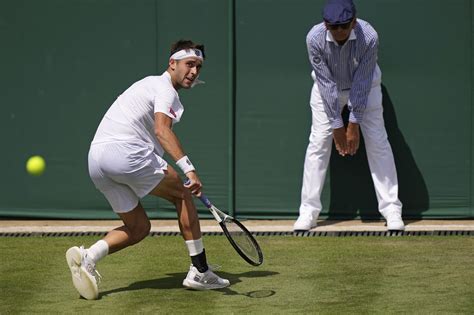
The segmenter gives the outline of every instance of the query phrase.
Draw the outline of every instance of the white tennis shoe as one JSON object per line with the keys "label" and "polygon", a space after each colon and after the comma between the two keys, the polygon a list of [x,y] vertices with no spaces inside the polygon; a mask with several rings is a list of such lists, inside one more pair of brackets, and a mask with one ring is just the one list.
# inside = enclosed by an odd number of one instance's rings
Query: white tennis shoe
{"label": "white tennis shoe", "polygon": [[230,285],[230,282],[226,279],[221,278],[214,273],[210,268],[204,273],[199,272],[192,264],[188,273],[186,277],[183,281],[183,286],[193,289],[198,290],[206,290],[219,289],[224,288]]}
{"label": "white tennis shoe", "polygon": [[401,216],[401,212],[399,211],[392,211],[394,210],[390,211],[382,212],[382,214],[386,220],[387,230],[392,231],[401,231],[405,230],[405,226]]}
{"label": "white tennis shoe", "polygon": [[310,214],[301,214],[298,218],[294,224],[293,230],[296,232],[301,231],[308,231],[317,226],[317,216],[314,216]]}
{"label": "white tennis shoe", "polygon": [[83,246],[79,247],[75,246],[68,249],[66,253],[66,259],[72,275],[73,285],[82,297],[89,300],[98,299],[98,287],[101,277],[95,268],[95,264],[90,257],[88,257],[87,253]]}

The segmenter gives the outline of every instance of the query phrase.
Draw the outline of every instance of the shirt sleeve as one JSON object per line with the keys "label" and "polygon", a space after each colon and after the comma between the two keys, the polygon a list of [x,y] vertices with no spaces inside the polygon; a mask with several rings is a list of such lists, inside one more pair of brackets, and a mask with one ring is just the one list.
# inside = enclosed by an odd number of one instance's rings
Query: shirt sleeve
{"label": "shirt sleeve", "polygon": [[366,51],[361,59],[353,77],[353,81],[349,97],[349,103],[348,107],[350,111],[349,121],[351,122],[360,124],[362,121],[364,112],[367,104],[368,96],[372,86],[372,82],[377,60],[378,42],[378,38],[376,35],[369,43]]}
{"label": "shirt sleeve", "polygon": [[309,58],[314,72],[323,103],[325,111],[329,119],[332,128],[335,129],[340,128],[344,126],[342,118],[340,114],[341,113],[338,102],[337,95],[337,85],[333,78],[330,70],[321,51],[316,42],[316,38],[310,32],[307,37],[307,46]]}
{"label": "shirt sleeve", "polygon": [[177,96],[175,92],[169,89],[160,89],[157,94],[154,98],[154,113],[160,112],[166,115],[172,119],[174,124],[179,121],[181,115],[180,108],[176,108],[176,98]]}

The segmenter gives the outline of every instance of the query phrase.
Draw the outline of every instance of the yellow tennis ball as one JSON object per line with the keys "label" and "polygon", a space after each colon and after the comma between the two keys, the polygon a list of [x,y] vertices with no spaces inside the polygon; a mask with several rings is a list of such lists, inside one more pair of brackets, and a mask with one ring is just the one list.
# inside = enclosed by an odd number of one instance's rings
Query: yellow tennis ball
{"label": "yellow tennis ball", "polygon": [[26,164],[26,169],[27,171],[30,175],[39,176],[45,171],[46,164],[44,159],[40,156],[33,156],[28,159],[28,160]]}

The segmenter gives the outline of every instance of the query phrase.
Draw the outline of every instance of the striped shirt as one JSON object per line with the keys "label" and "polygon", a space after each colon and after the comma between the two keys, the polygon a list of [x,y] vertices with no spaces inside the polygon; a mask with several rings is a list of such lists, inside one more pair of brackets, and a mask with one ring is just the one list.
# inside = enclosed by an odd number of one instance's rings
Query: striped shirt
{"label": "striped shirt", "polygon": [[[341,110],[338,103],[338,92],[350,90],[348,105],[350,112],[349,122],[361,123],[371,87],[381,83],[381,74],[377,64],[378,36],[374,28],[367,22],[357,18],[357,22],[348,39],[344,45],[339,45],[334,39],[323,23],[314,26],[307,35],[307,45],[309,57],[313,70],[313,77],[318,85],[325,109],[333,129],[339,128],[344,126],[341,116]],[[374,77],[374,70],[377,75]]]}

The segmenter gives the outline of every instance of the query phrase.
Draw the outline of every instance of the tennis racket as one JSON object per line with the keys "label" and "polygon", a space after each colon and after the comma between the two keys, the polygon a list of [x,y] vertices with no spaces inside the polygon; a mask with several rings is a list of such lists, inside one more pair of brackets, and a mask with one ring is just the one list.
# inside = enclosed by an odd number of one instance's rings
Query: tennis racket
{"label": "tennis racket", "polygon": [[263,255],[260,246],[252,235],[243,224],[231,216],[223,212],[213,205],[205,195],[201,193],[201,195],[197,198],[207,207],[221,227],[225,235],[238,254],[247,262],[252,265],[257,266],[261,265],[263,262]]}

